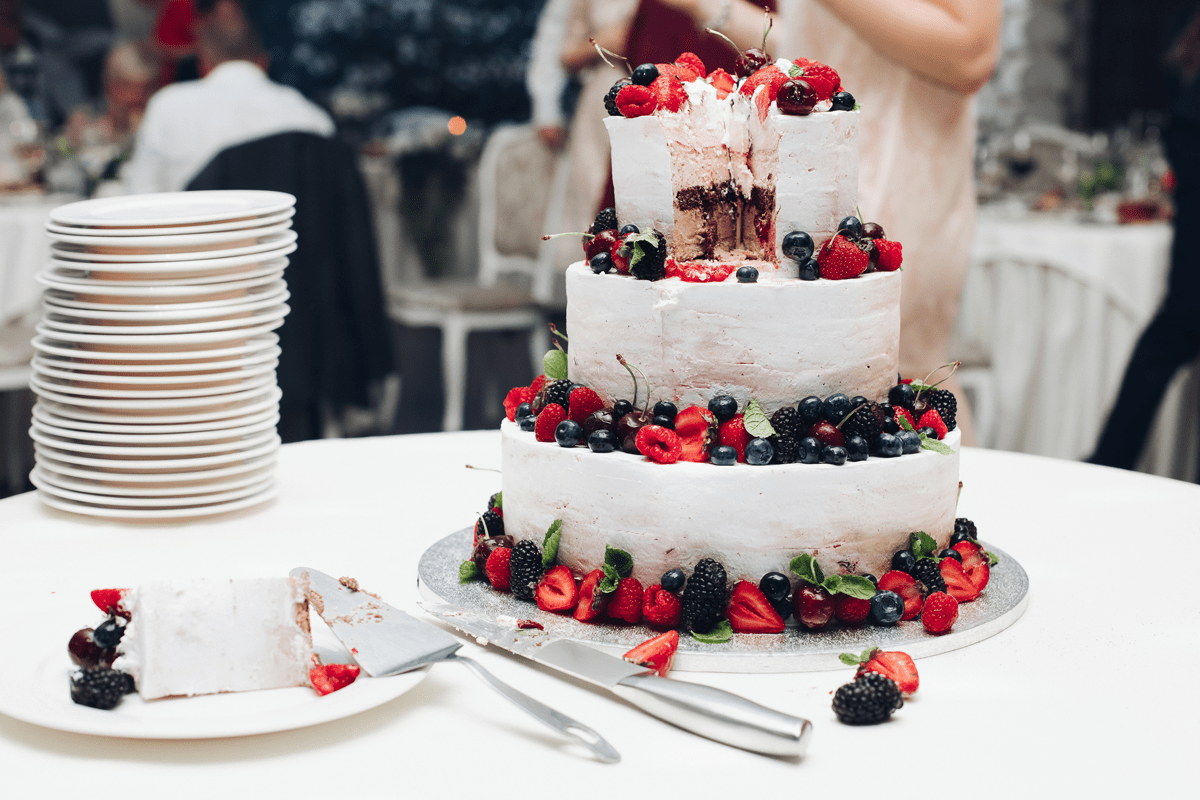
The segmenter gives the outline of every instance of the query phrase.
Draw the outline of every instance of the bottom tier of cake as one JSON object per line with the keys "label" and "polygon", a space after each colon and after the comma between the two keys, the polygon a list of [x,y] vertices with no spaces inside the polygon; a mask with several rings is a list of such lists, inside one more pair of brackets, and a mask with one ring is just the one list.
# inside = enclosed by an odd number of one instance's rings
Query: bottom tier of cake
{"label": "bottom tier of cake", "polygon": [[827,574],[886,573],[894,552],[907,548],[911,531],[925,531],[944,548],[953,532],[959,484],[959,431],[951,431],[943,442],[955,451],[950,456],[927,451],[895,458],[875,458],[839,466],[800,464],[720,467],[707,463],[658,464],[640,456],[616,452],[603,454],[541,442],[512,422],[502,423],[503,502],[505,533],[540,543],[552,521],[563,520],[558,560],[580,576],[603,565],[606,544],[630,552],[634,562],[633,575],[645,585],[657,583],[663,572],[678,567],[689,573],[702,557],[721,561],[731,581],[741,578],[757,581],[768,571],[787,572],[790,560],[803,552],[813,555]]}

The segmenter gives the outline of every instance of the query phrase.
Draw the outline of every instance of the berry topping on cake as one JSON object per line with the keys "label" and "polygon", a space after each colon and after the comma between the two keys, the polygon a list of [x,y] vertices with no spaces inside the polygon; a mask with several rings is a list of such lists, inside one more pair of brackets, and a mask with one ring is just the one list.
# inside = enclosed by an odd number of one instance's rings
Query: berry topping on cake
{"label": "berry topping on cake", "polygon": [[[682,618],[682,603],[679,597],[659,584],[655,584],[646,589],[643,596],[642,615],[647,624],[655,628],[676,628],[680,625]],[[683,586],[683,572],[678,570],[680,579],[680,590]]]}
{"label": "berry topping on cake", "polygon": [[522,540],[513,548],[510,565],[510,587],[513,594],[517,599],[528,600],[534,599],[536,589],[541,580],[544,571],[541,548],[531,540]]}
{"label": "berry topping on cake", "polygon": [[663,74],[648,87],[656,100],[658,110],[670,112],[678,112],[688,103],[688,97],[680,78],[675,75]]}
{"label": "berry topping on cake", "polygon": [[666,240],[663,234],[656,230],[648,232],[626,237],[625,244],[632,252],[627,256],[629,273],[639,280],[657,281],[666,276],[665,262],[666,258]]}
{"label": "berry topping on cake", "polygon": [[507,534],[502,536],[488,537],[479,539],[474,546],[472,553],[472,559],[479,573],[486,576],[487,561],[495,550],[501,548],[512,548],[515,544],[515,539]]}
{"label": "berry topping on cake", "polygon": [[685,585],[682,600],[682,623],[686,629],[702,633],[709,633],[720,619],[727,604],[726,572],[723,566],[714,560],[705,558],[699,561]]}
{"label": "berry topping on cake", "polygon": [[505,535],[502,511],[493,508],[482,514],[476,522],[474,530],[474,541],[476,544],[485,537],[496,537]]}
{"label": "berry topping on cake", "polygon": [[489,583],[496,591],[509,591],[511,583],[511,568],[510,564],[513,551],[512,547],[497,547],[488,555],[485,567],[485,574]]}
{"label": "berry topping on cake", "polygon": [[734,89],[736,85],[736,79],[731,75],[720,68],[707,75],[707,80],[716,90],[718,99],[725,99]]}
{"label": "berry topping on cake", "polygon": [[870,623],[877,626],[890,626],[901,620],[906,610],[905,601],[896,593],[892,591],[880,590],[870,601],[871,606],[869,618]]}
{"label": "berry topping on cake", "polygon": [[741,633],[782,633],[785,627],[783,619],[757,585],[747,581],[740,581],[734,586],[725,615],[734,631]]}
{"label": "berry topping on cake", "polygon": [[123,637],[125,629],[125,622],[124,618],[110,617],[93,630],[92,638],[98,646],[107,650],[116,647]]}
{"label": "berry topping on cake", "polygon": [[849,653],[842,653],[839,657],[843,664],[858,667],[856,675],[860,676],[866,673],[877,673],[885,676],[893,681],[905,696],[911,696],[919,689],[919,675],[913,659],[907,654],[899,651],[884,651],[879,648],[869,648],[860,655]]}
{"label": "berry topping on cake", "polygon": [[665,278],[678,278],[686,282],[704,283],[725,281],[735,270],[735,264],[715,262],[681,262],[668,258],[665,263]]}
{"label": "berry topping on cake", "polygon": [[608,596],[598,591],[598,585],[605,577],[604,570],[596,569],[586,575],[579,588],[578,601],[575,606],[574,619],[586,622],[595,621],[603,615]]}
{"label": "berry topping on cake", "polygon": [[559,447],[572,448],[579,445],[583,442],[584,432],[582,426],[573,420],[568,419],[559,423],[555,430],[554,438]]}
{"label": "berry topping on cake", "polygon": [[68,652],[72,661],[76,665],[85,669],[95,669],[101,667],[110,667],[116,656],[115,650],[104,648],[99,645],[93,637],[93,628],[85,628],[74,632],[68,643]]}
{"label": "berry topping on cake", "polygon": [[912,619],[921,613],[924,602],[920,587],[915,579],[908,573],[892,569],[879,578],[878,587],[881,592],[892,592],[898,595],[904,601],[904,612],[901,619],[906,620]]}
{"label": "berry topping on cake", "polygon": [[783,254],[787,257],[798,262],[803,262],[812,257],[815,251],[815,245],[811,235],[803,231],[792,231],[784,236],[781,247]]}
{"label": "berry topping on cake", "polygon": [[979,591],[972,582],[964,570],[960,561],[955,558],[948,557],[942,559],[939,563],[939,570],[946,587],[945,591],[960,603],[971,602],[979,596]]}
{"label": "berry topping on cake", "polygon": [[839,721],[845,724],[856,725],[877,724],[887,721],[895,711],[903,706],[903,697],[896,683],[885,675],[873,671],[859,674],[853,682],[844,685],[837,690],[834,696],[832,707]]}
{"label": "berry topping on cake", "polygon": [[948,428],[942,419],[940,413],[935,409],[931,408],[921,415],[915,426],[919,429],[927,427],[931,428],[935,431],[937,440],[943,439],[948,432]]}
{"label": "berry topping on cake", "polygon": [[890,272],[899,269],[902,263],[902,243],[881,238],[873,241],[878,253],[876,267],[879,271]]}
{"label": "berry topping on cake", "polygon": [[832,596],[835,617],[842,623],[849,626],[858,626],[863,624],[868,618],[871,606],[869,599],[858,598],[839,593]]}
{"label": "berry topping on cake", "polygon": [[927,596],[921,616],[925,630],[932,634],[941,634],[949,631],[958,617],[959,611],[959,603],[950,594],[940,591]]}
{"label": "berry topping on cake", "polygon": [[851,93],[844,91],[836,91],[831,98],[832,103],[830,111],[850,111],[854,109],[856,101]]}
{"label": "berry topping on cake", "polygon": [[747,442],[745,450],[746,458],[746,463],[753,466],[764,466],[770,464],[774,455],[774,447],[768,439],[756,437]]}
{"label": "berry topping on cake", "polygon": [[625,577],[620,580],[609,599],[606,611],[610,618],[630,624],[637,624],[642,620],[643,590],[642,584],[636,579],[631,577]]}
{"label": "berry topping on cake", "polygon": [[686,582],[686,576],[682,569],[675,568],[667,571],[661,576],[660,583],[662,588],[669,592],[678,594],[684,589]]}
{"label": "berry topping on cake", "polygon": [[669,464],[678,461],[682,453],[682,445],[679,437],[674,431],[660,425],[643,425],[636,434],[636,442],[638,451],[643,455],[658,463]]}
{"label": "berry topping on cake", "polygon": [[938,562],[931,558],[919,558],[911,571],[911,576],[924,585],[926,595],[946,591],[946,585],[940,572]]}
{"label": "berry topping on cake", "polygon": [[652,63],[646,63],[640,65],[633,70],[631,78],[631,82],[636,85],[647,87],[660,77],[660,72],[657,66]]}
{"label": "berry topping on cake", "polygon": [[676,58],[674,63],[691,71],[693,78],[705,78],[707,74],[706,68],[700,57],[693,53],[689,52],[685,52]]}
{"label": "berry topping on cake", "polygon": [[360,667],[356,665],[335,663],[331,664],[317,664],[309,670],[309,677],[310,683],[318,695],[324,696],[339,690],[353,683],[360,674]]}
{"label": "berry topping on cake", "polygon": [[794,116],[806,116],[812,112],[818,100],[817,92],[811,83],[807,80],[798,78],[788,80],[779,87],[777,97],[777,104],[781,113]]}
{"label": "berry topping on cake", "polygon": [[735,61],[735,70],[740,77],[748,77],[768,66],[773,60],[769,54],[762,48],[751,48],[739,53]]}
{"label": "berry topping on cake", "polygon": [[842,447],[845,443],[845,438],[842,432],[833,424],[825,420],[816,423],[809,428],[807,432],[807,436],[817,439],[821,444],[822,447],[829,446],[835,446]]}
{"label": "berry topping on cake", "polygon": [[566,410],[560,405],[552,403],[545,406],[536,418],[534,430],[536,440],[540,442],[555,442],[555,433],[559,424],[567,418]]}
{"label": "berry topping on cake", "polygon": [[568,567],[558,564],[543,576],[535,591],[535,597],[538,607],[543,610],[559,613],[572,611],[575,607],[578,597],[578,588],[573,575]]}
{"label": "berry topping on cake", "polygon": [[707,460],[710,447],[717,436],[718,428],[716,418],[708,409],[697,406],[691,406],[676,414],[674,421],[674,430],[679,439],[681,447],[680,460],[695,462],[703,462]]}
{"label": "berry topping on cake", "polygon": [[834,609],[831,596],[824,588],[803,582],[795,591],[793,597],[793,613],[797,621],[803,626],[811,630],[820,630],[827,626],[833,617]]}
{"label": "berry topping on cake", "polygon": [[783,434],[777,434],[767,438],[772,447],[772,455],[771,464],[787,464],[794,463],[797,459],[799,447],[798,441],[795,437]]}
{"label": "berry topping on cake", "polygon": [[616,101],[617,94],[625,87],[631,85],[632,81],[629,77],[618,79],[608,91],[604,99],[604,105],[607,112],[610,116],[622,116],[621,112],[617,106]]}
{"label": "berry topping on cake", "polygon": [[841,280],[857,277],[866,270],[870,257],[847,237],[840,234],[835,236],[823,246],[818,256],[819,271],[822,278],[833,280]]}
{"label": "berry topping on cake", "polygon": [[948,430],[954,430],[956,426],[957,401],[953,393],[947,389],[931,388],[925,394],[931,408],[937,410]]}
{"label": "berry topping on cake", "polygon": [[615,103],[621,115],[627,118],[634,118],[653,114],[657,107],[657,100],[655,95],[648,86],[638,85],[629,85],[621,88],[616,95]]}
{"label": "berry topping on cake", "polygon": [[818,101],[830,100],[834,93],[841,87],[841,80],[836,70],[822,63],[803,58],[795,59],[788,73],[790,78],[802,78],[811,85],[816,94]]}
{"label": "berry topping on cake", "polygon": [[569,392],[569,405],[566,406],[569,418],[582,425],[585,419],[594,413],[603,409],[604,405],[598,394],[592,389],[585,387],[577,387]]}
{"label": "berry topping on cake", "polygon": [[739,283],[756,283],[759,276],[759,271],[755,267],[747,265],[738,268],[736,272],[736,278]]}
{"label": "berry topping on cake", "polygon": [[91,591],[90,595],[93,602],[100,610],[107,614],[121,616],[128,619],[130,614],[123,604],[123,600],[129,589],[99,589]]}
{"label": "berry topping on cake", "polygon": [[517,418],[517,409],[523,404],[531,403],[534,398],[534,392],[528,387],[515,387],[508,392],[503,403],[506,413],[506,418],[510,421],[515,421]]}
{"label": "berry topping on cake", "polygon": [[858,436],[868,442],[872,440],[882,432],[886,416],[881,406],[876,403],[868,402],[852,410],[840,427],[845,436]]}
{"label": "berry topping on cake", "polygon": [[745,80],[739,88],[739,93],[748,99],[753,97],[760,86],[766,87],[764,90],[769,102],[775,102],[780,87],[790,79],[776,64],[770,64],[756,71]]}
{"label": "berry topping on cake", "polygon": [[954,544],[952,549],[962,557],[962,567],[965,573],[977,590],[982,591],[987,585],[990,579],[990,557],[976,542],[967,541]]}
{"label": "berry topping on cake", "polygon": [[659,677],[666,677],[671,667],[680,639],[678,631],[672,630],[648,640],[628,651],[623,657],[627,661],[653,669]]}
{"label": "berry topping on cake", "polygon": [[130,690],[130,676],[125,673],[108,668],[78,670],[70,676],[70,695],[73,703],[102,710],[109,710],[116,707]]}
{"label": "berry topping on cake", "polygon": [[963,541],[977,541],[978,538],[977,527],[974,522],[969,519],[964,517],[955,519],[954,533],[952,534],[950,542],[951,546]]}
{"label": "berry topping on cake", "polygon": [[603,231],[610,230],[615,230],[619,227],[615,208],[611,207],[607,207],[600,210],[595,217],[593,224],[589,230],[590,234],[598,234]]}

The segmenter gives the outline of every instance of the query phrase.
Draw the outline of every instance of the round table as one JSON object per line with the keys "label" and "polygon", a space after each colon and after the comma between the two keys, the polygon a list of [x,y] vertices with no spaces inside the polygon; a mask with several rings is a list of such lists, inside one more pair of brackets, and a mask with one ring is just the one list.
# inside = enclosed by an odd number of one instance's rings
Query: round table
{"label": "round table", "polygon": [[[705,740],[658,721],[599,691],[471,641],[463,649],[509,683],[595,728],[622,753],[620,765],[603,765],[525,717],[457,665],[438,664],[414,690],[370,712],[305,729],[236,739],[193,741],[122,740],[61,733],[0,716],[0,763],[8,796],[170,797],[279,796],[431,797],[462,794],[576,796],[831,797],[835,793],[898,792],[898,796],[963,793],[971,798],[1169,792],[1189,786],[1200,697],[1190,670],[1200,644],[1200,620],[1189,579],[1200,550],[1196,519],[1200,487],[1152,476],[1039,457],[967,448],[963,451],[961,513],[977,521],[981,535],[1017,558],[1031,577],[1031,603],[1016,625],[974,646],[918,661],[922,688],[888,724],[861,729],[840,725],[830,711],[831,694],[853,671],[756,675],[677,673],[675,679],[708,683],[813,721],[816,730],[806,758],[792,760],[763,757]],[[40,608],[76,607],[82,624],[96,615],[85,590],[165,576],[277,576],[300,564],[356,578],[387,601],[417,614],[416,561],[429,544],[470,524],[500,483],[498,432],[473,432],[304,443],[284,446],[279,457],[280,497],[266,508],[206,522],[171,525],[124,525],[84,519],[46,509],[32,493],[0,501],[0,552],[6,553],[5,597],[9,615],[36,619]],[[20,642],[7,641],[5,658],[21,658]]]}

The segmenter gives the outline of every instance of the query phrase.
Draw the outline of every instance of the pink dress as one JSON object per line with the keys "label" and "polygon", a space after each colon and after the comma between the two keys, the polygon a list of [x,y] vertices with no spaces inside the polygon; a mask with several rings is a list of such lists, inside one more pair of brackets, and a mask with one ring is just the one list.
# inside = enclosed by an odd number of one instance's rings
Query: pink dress
{"label": "pink dress", "polygon": [[946,349],[957,315],[973,237],[976,212],[973,161],[976,127],[972,97],[941,86],[882,56],[838,18],[813,0],[783,0],[768,50],[774,57],[808,57],[837,69],[844,87],[861,104],[860,131],[859,207],[865,221],[881,223],[888,237],[903,244],[902,313],[900,360],[902,375],[919,378],[949,359]]}

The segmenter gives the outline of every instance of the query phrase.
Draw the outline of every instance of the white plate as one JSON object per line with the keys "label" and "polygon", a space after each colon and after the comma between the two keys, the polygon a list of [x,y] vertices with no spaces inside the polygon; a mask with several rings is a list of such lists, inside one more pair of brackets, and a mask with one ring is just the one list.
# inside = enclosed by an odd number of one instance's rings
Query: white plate
{"label": "white plate", "polygon": [[[254,254],[272,253],[270,257],[277,257],[280,253],[271,252],[283,249],[295,243],[298,237],[295,231],[289,230],[266,238],[256,243],[242,247],[178,253],[112,254],[86,252],[67,245],[53,244],[49,247],[53,259],[60,261],[79,262],[75,267],[92,271],[119,272],[162,272],[184,268],[176,265],[204,261],[217,261],[223,258]],[[216,264],[208,267],[191,266],[187,269],[217,269]],[[139,269],[130,269],[131,265]]]}
{"label": "white plate", "polygon": [[[211,310],[209,314],[199,311],[188,311],[172,316],[172,312],[151,312],[146,322],[159,324],[116,324],[135,322],[142,316],[137,312],[107,312],[68,310],[72,313],[61,313],[48,306],[44,306],[43,325],[52,330],[109,335],[141,335],[190,333],[254,325],[285,316],[290,308],[282,302],[282,297],[237,306],[233,305]],[[95,315],[85,318],[79,314]]]}
{"label": "white plate", "polygon": [[276,381],[274,372],[249,378],[230,385],[225,385],[143,391],[136,389],[112,390],[77,386],[34,374],[30,380],[30,387],[37,394],[59,402],[85,406],[90,408],[129,409],[136,411],[149,411],[207,406],[244,399],[258,393]]}
{"label": "white plate", "polygon": [[203,495],[188,495],[173,497],[112,497],[107,495],[78,492],[65,489],[43,479],[36,469],[30,476],[30,480],[40,492],[63,500],[80,502],[100,506],[117,506],[130,509],[174,509],[214,505],[238,500],[258,494],[274,487],[274,477],[270,476],[254,485],[231,490]]}
{"label": "white plate", "polygon": [[[295,244],[277,254],[269,254],[269,258],[255,257],[240,259],[243,263],[230,264],[225,272],[197,274],[180,277],[164,277],[151,274],[136,277],[129,274],[116,281],[106,272],[76,269],[65,262],[51,260],[47,268],[38,273],[37,280],[44,285],[59,289],[95,295],[99,294],[125,297],[200,294],[223,291],[228,288],[249,285],[249,281],[269,276],[279,278],[289,262],[286,256],[296,250]],[[101,274],[108,277],[94,277]]]}
{"label": "white plate", "polygon": [[244,476],[223,480],[205,480],[201,482],[171,482],[164,484],[148,486],[109,480],[74,479],[66,477],[46,468],[45,463],[37,465],[33,471],[42,480],[60,488],[92,494],[101,494],[107,497],[178,497],[227,491],[261,483],[274,473],[274,461],[269,467]]}
{"label": "white plate", "polygon": [[63,234],[112,237],[133,236],[159,236],[179,234],[191,234],[238,230],[268,226],[290,219],[296,214],[294,207],[274,214],[245,218],[224,222],[176,226],[134,227],[124,227],[66,226],[47,221],[46,228],[47,232]]}
{"label": "white plate", "polygon": [[193,457],[227,453],[254,448],[271,441],[276,435],[273,427],[248,435],[237,435],[230,437],[209,437],[210,443],[183,443],[174,445],[136,442],[101,444],[89,442],[76,442],[68,431],[65,438],[51,434],[35,421],[29,431],[31,438],[37,443],[62,451],[103,456],[110,455],[134,458],[157,458],[170,456]]}
{"label": "white plate", "polygon": [[[231,357],[254,357],[278,349],[278,335],[271,333],[231,347],[206,349],[184,352],[132,352],[100,351],[85,348],[74,342],[58,342],[44,336],[36,336],[31,342],[34,349],[54,356],[71,358],[83,364],[95,362],[121,362],[112,366],[128,366],[124,362],[161,362],[163,367],[177,367],[182,371],[220,367]],[[160,368],[157,364],[142,363],[137,366]]]}
{"label": "white plate", "polygon": [[102,423],[69,418],[57,415],[47,409],[41,402],[34,403],[32,416],[46,425],[76,431],[85,431],[123,435],[169,435],[219,432],[269,422],[274,425],[278,420],[278,408],[270,407],[247,416],[236,416],[230,419],[184,424],[169,424],[165,425],[130,423],[116,424]]}
{"label": "white plate", "polygon": [[[87,611],[80,611],[75,620],[65,613],[25,615],[3,628],[4,641],[19,642],[27,657],[4,659],[0,664],[0,679],[6,687],[22,687],[21,691],[0,692],[0,713],[38,726],[74,733],[132,739],[203,739],[255,735],[296,729],[342,719],[383,705],[416,687],[426,676],[429,667],[379,679],[363,675],[347,687],[323,697],[306,687],[142,701],[137,694],[126,696],[116,709],[104,711],[73,704],[69,695],[69,675],[72,669],[65,645],[71,634],[87,622]],[[313,615],[314,648],[326,662],[350,661],[324,625]],[[86,589],[77,593],[86,600]]]}
{"label": "white plate", "polygon": [[227,221],[275,214],[294,207],[296,200],[294,196],[279,192],[251,190],[216,190],[218,191],[156,193],[80,201],[62,206],[51,211],[49,218],[52,223],[68,226],[143,227],[178,226]]}
{"label": "white plate", "polygon": [[68,314],[75,310],[134,312],[142,314],[195,310],[206,310],[234,304],[243,304],[281,295],[287,288],[287,282],[277,277],[268,280],[250,281],[253,286],[229,288],[223,286],[205,287],[203,292],[190,297],[182,296],[139,297],[127,294],[96,294],[85,291],[63,291],[52,289],[43,291],[43,302],[58,313]]}
{"label": "white plate", "polygon": [[204,381],[209,374],[239,369],[247,369],[278,361],[281,350],[277,345],[266,349],[238,358],[212,360],[196,363],[129,364],[101,362],[76,358],[59,358],[35,355],[36,360],[50,367],[77,372],[81,374],[106,373],[94,375],[94,380],[105,380],[109,373],[121,375],[148,374],[156,377],[170,373],[186,373]]}
{"label": "white plate", "polygon": [[52,242],[84,248],[83,252],[98,254],[118,253],[122,250],[129,250],[128,255],[139,255],[149,251],[157,253],[175,253],[184,252],[183,248],[201,248],[205,250],[224,250],[232,242],[245,242],[244,246],[263,241],[268,237],[278,235],[291,227],[290,219],[266,226],[219,232],[166,235],[110,236],[99,237],[78,233],[66,234],[48,231],[47,236]]}
{"label": "white plate", "polygon": [[274,414],[257,422],[233,427],[228,429],[174,433],[139,433],[81,430],[69,425],[56,424],[35,413],[32,418],[34,427],[53,436],[98,443],[147,445],[152,444],[176,444],[214,442],[220,440],[232,440],[270,430],[278,423],[279,415]]}
{"label": "white plate", "polygon": [[52,459],[60,463],[125,470],[152,471],[158,473],[173,470],[182,470],[193,472],[203,467],[228,465],[234,462],[243,462],[277,451],[282,442],[278,436],[269,436],[267,442],[252,448],[213,455],[199,456],[187,458],[151,457],[142,458],[118,456],[95,458],[40,444],[34,443],[35,455]]}
{"label": "white plate", "polygon": [[271,386],[266,394],[223,405],[201,412],[168,414],[164,413],[144,414],[131,410],[97,411],[92,405],[78,406],[72,403],[61,403],[47,398],[40,401],[48,411],[58,416],[92,422],[162,426],[178,423],[195,423],[222,420],[234,424],[243,417],[269,409],[277,410],[278,402],[283,392],[276,386]]}
{"label": "white plate", "polygon": [[[71,331],[61,331],[50,327],[44,322],[37,325],[34,330],[43,336],[63,342],[73,342],[96,345],[114,345],[126,348],[137,348],[154,347],[160,358],[168,358],[167,353],[176,361],[180,352],[196,352],[185,348],[192,345],[240,340],[256,337],[281,327],[283,323],[282,317],[290,310],[284,305],[285,311],[275,320],[254,326],[212,331],[202,331],[178,333],[162,333],[141,335],[121,333],[111,334],[90,334]],[[119,357],[136,352],[146,352],[141,350],[91,350],[90,352],[119,353]]]}
{"label": "white plate", "polygon": [[59,369],[57,365],[64,362],[50,362],[36,356],[31,362],[31,366],[37,374],[50,378],[68,382],[72,385],[88,386],[93,388],[142,389],[169,388],[173,386],[188,387],[192,385],[231,382],[264,374],[277,368],[278,360],[273,359],[260,364],[238,369],[206,372],[202,374],[168,375],[145,374],[139,375],[119,375],[97,374],[74,369]]}
{"label": "white plate", "polygon": [[275,498],[278,492],[277,486],[263,492],[246,498],[208,506],[168,509],[131,509],[115,507],[108,507],[63,500],[38,491],[38,498],[44,504],[57,509],[87,516],[99,517],[118,521],[141,522],[175,522],[191,519],[198,519],[259,506]]}
{"label": "white plate", "polygon": [[44,470],[63,475],[101,482],[114,482],[120,485],[139,484],[146,486],[173,486],[178,484],[195,485],[210,484],[232,476],[244,476],[267,469],[273,469],[277,461],[277,457],[273,454],[244,463],[215,468],[190,471],[179,471],[168,473],[143,473],[123,472],[110,469],[92,469],[56,461],[48,457],[39,460],[37,466]]}

